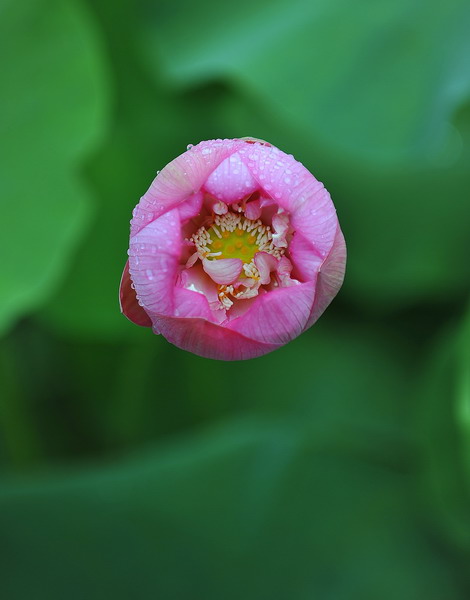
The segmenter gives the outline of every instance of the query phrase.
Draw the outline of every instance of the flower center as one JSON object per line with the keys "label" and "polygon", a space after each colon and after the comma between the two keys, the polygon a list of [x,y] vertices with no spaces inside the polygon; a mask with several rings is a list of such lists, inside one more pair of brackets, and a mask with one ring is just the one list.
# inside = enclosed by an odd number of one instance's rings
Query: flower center
{"label": "flower center", "polygon": [[208,246],[211,254],[218,254],[213,258],[238,258],[247,263],[251,262],[259,248],[256,244],[257,237],[250,232],[245,231],[239,226],[233,231],[221,231],[215,224],[209,228],[208,233],[212,241]]}
{"label": "flower center", "polygon": [[282,255],[281,251],[273,245],[270,227],[265,225],[259,220],[252,220],[238,214],[228,212],[223,215],[215,215],[214,221],[208,229],[201,227],[192,237],[198,253],[201,258],[215,259],[236,258],[240,259],[247,264],[251,263],[256,253],[262,251],[272,254],[278,258]]}

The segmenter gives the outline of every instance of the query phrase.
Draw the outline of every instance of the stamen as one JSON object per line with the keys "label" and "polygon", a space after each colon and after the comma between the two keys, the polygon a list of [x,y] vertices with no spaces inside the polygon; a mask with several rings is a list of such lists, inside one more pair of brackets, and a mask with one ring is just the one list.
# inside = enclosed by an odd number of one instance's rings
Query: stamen
{"label": "stamen", "polygon": [[[214,214],[212,218],[195,232],[188,241],[195,245],[196,255],[201,259],[216,260],[222,258],[237,258],[243,261],[243,269],[235,285],[218,285],[218,296],[222,309],[229,310],[233,305],[234,299],[243,299],[257,296],[260,285],[260,273],[254,261],[255,255],[259,252],[265,252],[280,260],[285,251],[285,247],[278,247],[273,244],[273,234],[270,225],[264,225],[260,219],[253,220],[246,218],[241,209],[241,214],[232,211],[241,207],[233,206],[224,214]],[[194,264],[196,258],[188,262],[188,266]]]}

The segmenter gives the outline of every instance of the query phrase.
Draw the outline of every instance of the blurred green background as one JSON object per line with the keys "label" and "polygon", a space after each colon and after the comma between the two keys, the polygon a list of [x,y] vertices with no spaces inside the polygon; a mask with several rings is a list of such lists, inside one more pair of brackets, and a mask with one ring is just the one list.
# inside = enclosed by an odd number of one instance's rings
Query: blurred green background
{"label": "blurred green background", "polygon": [[[6,600],[41,599],[311,600],[462,600],[470,598],[470,317],[468,301],[470,274],[470,4],[467,0],[348,0],[241,0],[235,5],[214,1],[0,0],[0,249],[0,596]],[[118,312],[117,289],[126,258],[130,213],[160,168],[200,139],[244,136],[264,138],[299,159],[327,186],[335,203],[349,249],[346,281],[337,299],[312,329],[274,354],[247,362],[221,363],[191,356],[129,322]]]}

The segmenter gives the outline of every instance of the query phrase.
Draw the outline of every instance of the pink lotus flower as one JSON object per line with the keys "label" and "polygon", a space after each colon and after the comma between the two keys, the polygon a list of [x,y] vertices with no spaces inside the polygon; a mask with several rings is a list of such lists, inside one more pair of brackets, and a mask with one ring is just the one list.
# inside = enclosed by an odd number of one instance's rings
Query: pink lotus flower
{"label": "pink lotus flower", "polygon": [[302,164],[266,142],[247,138],[231,140],[214,140],[201,142],[168,164],[158,175],[132,213],[129,258],[123,273],[120,292],[121,310],[134,323],[149,327],[175,345],[204,357],[225,360],[249,359],[273,351],[298,336],[315,322],[339,290],[343,280],[346,256],[345,243],[330,196],[324,187]]}

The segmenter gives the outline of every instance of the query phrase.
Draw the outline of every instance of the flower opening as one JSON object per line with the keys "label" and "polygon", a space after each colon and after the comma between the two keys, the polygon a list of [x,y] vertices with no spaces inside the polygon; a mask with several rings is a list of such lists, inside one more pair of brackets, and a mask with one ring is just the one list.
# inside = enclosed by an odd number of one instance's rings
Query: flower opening
{"label": "flower opening", "polygon": [[251,138],[240,140],[215,140],[198,144],[176,159],[160,173],[133,213],[129,256],[121,286],[121,306],[127,317],[141,325],[151,325],[155,333],[161,333],[176,345],[204,356],[229,360],[258,356],[276,348],[297,336],[315,321],[339,289],[344,275],[345,245],[331,200],[324,187],[297,161],[269,144]]}

